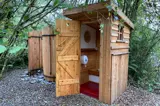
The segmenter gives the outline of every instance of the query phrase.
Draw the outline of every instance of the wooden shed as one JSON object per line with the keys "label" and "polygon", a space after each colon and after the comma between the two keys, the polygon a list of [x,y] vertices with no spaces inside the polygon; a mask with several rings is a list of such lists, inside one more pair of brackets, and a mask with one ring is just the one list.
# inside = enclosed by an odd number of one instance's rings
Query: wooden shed
{"label": "wooden shed", "polygon": [[[109,11],[106,6],[106,2],[102,3],[92,4],[85,7],[74,8],[70,10],[64,10],[63,15],[69,18],[68,20],[64,19],[56,19],[56,30],[58,34],[54,36],[54,51],[56,58],[52,61],[55,68],[56,75],[56,97],[82,93],[87,95],[98,99],[103,102],[110,104],[119,96],[124,92],[127,86],[128,74],[128,69],[129,47],[130,33],[134,26],[132,22],[128,19],[122,11],[112,4],[112,9],[113,10]],[[114,14],[116,11],[117,15]]]}

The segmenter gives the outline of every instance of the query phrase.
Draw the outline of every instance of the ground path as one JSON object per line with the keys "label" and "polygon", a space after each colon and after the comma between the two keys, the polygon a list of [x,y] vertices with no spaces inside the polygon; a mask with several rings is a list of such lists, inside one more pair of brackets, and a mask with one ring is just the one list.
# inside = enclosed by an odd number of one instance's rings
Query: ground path
{"label": "ground path", "polygon": [[[62,97],[56,98],[55,95],[55,84],[53,83],[41,83],[40,81],[38,82],[28,80],[24,80],[23,76],[24,74],[27,70],[14,70],[12,71],[7,73],[4,78],[0,81],[0,106],[107,106],[107,105],[102,103],[95,99],[89,97],[82,94],[71,96]],[[121,106],[131,106],[135,105],[142,106],[160,106],[160,95],[158,95],[141,90],[138,89],[133,87],[128,87],[128,88],[124,94],[115,101],[115,104],[119,104]]]}

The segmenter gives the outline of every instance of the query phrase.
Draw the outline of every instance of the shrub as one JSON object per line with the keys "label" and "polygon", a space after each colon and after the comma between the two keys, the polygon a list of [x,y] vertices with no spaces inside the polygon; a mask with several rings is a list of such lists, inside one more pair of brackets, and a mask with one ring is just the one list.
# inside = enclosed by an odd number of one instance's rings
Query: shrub
{"label": "shrub", "polygon": [[153,55],[153,51],[156,46],[157,44],[158,46],[158,42],[160,38],[160,37],[156,36],[159,34],[157,33],[145,26],[141,26],[144,24],[140,23],[139,23],[135,25],[136,27],[132,35],[130,42],[130,48],[129,73],[129,77],[130,81],[132,80],[131,84],[134,84],[138,86],[138,87],[142,87],[149,90],[149,91],[153,91],[154,88],[158,81],[157,79],[158,79],[159,66],[155,66],[152,60]]}

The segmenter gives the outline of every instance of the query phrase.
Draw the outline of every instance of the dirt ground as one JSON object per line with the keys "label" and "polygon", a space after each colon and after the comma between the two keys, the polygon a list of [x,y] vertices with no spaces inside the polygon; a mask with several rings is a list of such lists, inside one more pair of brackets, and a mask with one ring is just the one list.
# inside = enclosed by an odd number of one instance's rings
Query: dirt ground
{"label": "dirt ground", "polygon": [[[22,70],[15,70],[11,71],[4,75],[4,77],[0,82],[0,106],[109,106],[106,104],[102,103],[95,99],[82,94],[75,95],[62,97],[56,98],[55,93],[55,83],[49,83],[40,79],[37,81],[35,77],[29,78],[31,77],[23,78],[25,77],[24,73],[26,73],[26,69]],[[114,102],[113,106],[160,106],[160,95],[153,94],[143,90],[131,86],[127,88],[126,92],[125,92]]]}

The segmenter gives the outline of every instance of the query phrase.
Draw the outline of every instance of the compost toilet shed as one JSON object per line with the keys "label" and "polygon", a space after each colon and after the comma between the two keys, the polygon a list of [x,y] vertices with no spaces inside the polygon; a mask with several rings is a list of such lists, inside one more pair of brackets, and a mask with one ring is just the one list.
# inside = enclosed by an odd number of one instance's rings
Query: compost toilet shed
{"label": "compost toilet shed", "polygon": [[[132,22],[127,18],[124,13],[113,4],[111,4],[112,10],[109,11],[106,7],[106,2],[98,3],[89,5],[85,7],[80,7],[62,11],[64,12],[62,14],[70,19],[56,19],[56,32],[59,32],[51,39],[55,42],[50,44],[54,45],[52,51],[55,55],[55,59],[50,61],[54,71],[56,79],[56,97],[76,94],[83,93],[89,96],[94,97],[98,99],[103,102],[110,104],[126,90],[128,78],[128,67],[129,49],[130,33],[134,26]],[[48,35],[46,29],[42,29],[42,36]],[[45,54],[43,51],[43,65],[45,64],[44,59],[45,61]],[[42,51],[48,48],[42,44],[42,45]]]}

